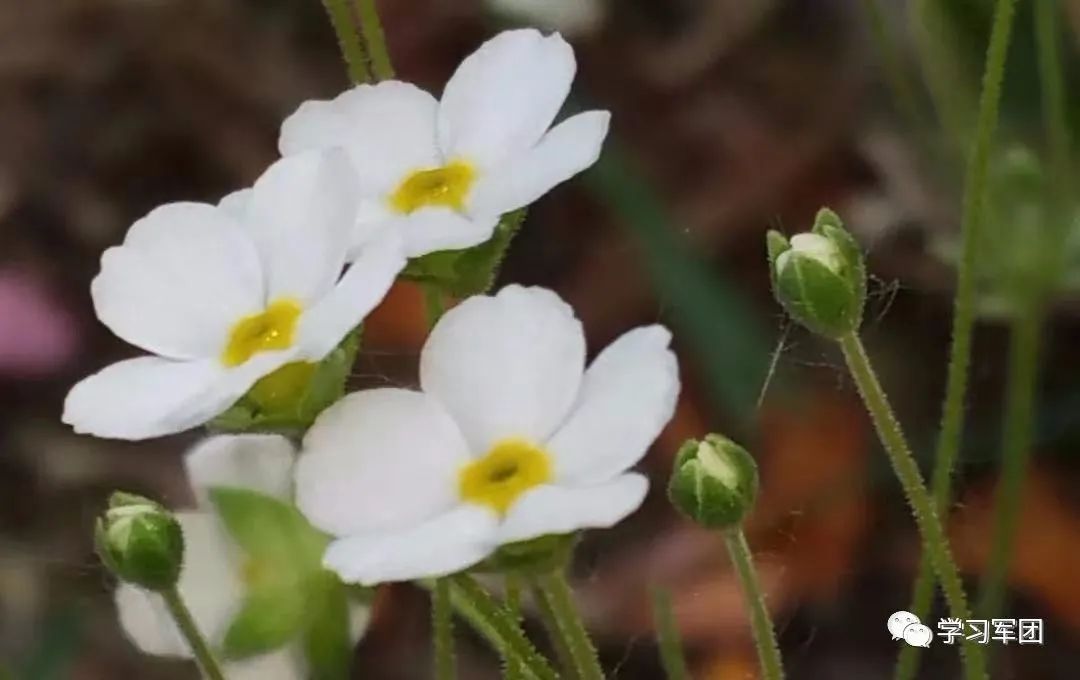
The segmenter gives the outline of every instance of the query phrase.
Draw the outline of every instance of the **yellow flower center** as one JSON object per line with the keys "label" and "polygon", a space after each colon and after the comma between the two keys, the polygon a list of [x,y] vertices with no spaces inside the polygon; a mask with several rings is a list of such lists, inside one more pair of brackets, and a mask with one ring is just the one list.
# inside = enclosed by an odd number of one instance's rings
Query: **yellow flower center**
{"label": "yellow flower center", "polygon": [[243,364],[258,352],[273,350],[281,350],[289,348],[293,343],[297,322],[302,310],[298,302],[291,299],[282,299],[272,303],[261,313],[244,317],[233,326],[226,347],[221,356],[222,363],[229,368]]}
{"label": "yellow flower center", "polygon": [[273,572],[269,565],[264,561],[252,558],[248,558],[240,565],[239,574],[240,580],[248,589],[252,589],[268,581]]}
{"label": "yellow flower center", "polygon": [[317,366],[316,363],[299,361],[289,363],[264,376],[253,385],[249,391],[248,395],[262,410],[272,412],[279,411],[293,405],[297,396],[306,389]]}
{"label": "yellow flower center", "polygon": [[496,443],[485,456],[464,466],[459,473],[459,494],[464,501],[488,506],[502,516],[525,491],[551,480],[551,457],[540,448],[523,439],[506,439]]}
{"label": "yellow flower center", "polygon": [[415,171],[402,182],[390,197],[389,201],[392,208],[399,213],[408,214],[424,207],[441,206],[460,212],[464,207],[465,200],[475,180],[475,171],[472,165],[462,161],[453,161],[441,167]]}

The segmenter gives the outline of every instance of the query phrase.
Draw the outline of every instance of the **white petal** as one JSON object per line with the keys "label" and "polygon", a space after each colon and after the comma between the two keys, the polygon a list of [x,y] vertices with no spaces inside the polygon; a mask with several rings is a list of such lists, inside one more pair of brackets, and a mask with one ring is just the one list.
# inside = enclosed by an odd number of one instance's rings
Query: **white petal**
{"label": "white petal", "polygon": [[383,298],[406,263],[399,236],[387,232],[383,237],[364,247],[337,284],[307,312],[300,318],[297,342],[298,350],[302,356],[310,360],[320,360],[334,348],[350,330],[356,327]]}
{"label": "white petal", "polygon": [[380,196],[390,192],[413,170],[442,166],[435,138],[437,102],[431,95],[410,84],[397,81],[385,81],[375,85],[360,85],[343,93],[331,101],[307,101],[283,123],[279,145],[282,154],[288,156],[307,150],[345,147],[353,161],[357,175],[358,187],[363,196]]}
{"label": "white petal", "polygon": [[457,469],[468,460],[463,439],[452,421],[435,400],[421,393],[402,389],[386,388],[352,393],[323,412],[306,435],[296,470],[297,505],[314,525],[336,536],[409,527],[442,513],[457,502]]}
{"label": "white petal", "polygon": [[355,175],[347,156],[340,150],[299,154],[277,161],[256,181],[248,204],[245,224],[259,251],[265,273],[267,302],[282,298],[295,298],[305,305],[320,298],[340,277],[346,251],[351,241],[357,206]]}
{"label": "white petal", "polygon": [[[214,516],[210,513],[194,512],[177,512],[185,540],[185,560],[178,587],[200,630],[215,644],[219,643],[242,598],[242,587],[237,577],[233,548],[225,539]],[[121,625],[132,642],[144,652],[156,655],[191,657],[190,650],[172,621],[160,596],[127,584],[121,584],[114,595]]]}
{"label": "white petal", "polygon": [[78,433],[108,438],[138,440],[176,433],[202,424],[223,412],[248,390],[256,380],[291,360],[291,352],[263,352],[236,369],[226,370],[216,359],[196,361],[174,361],[152,357],[142,357],[113,364],[77,383],[67,395],[62,419]]}
{"label": "white petal", "polygon": [[292,474],[295,457],[295,448],[288,439],[280,435],[264,434],[243,434],[239,435],[223,435],[207,438],[195,446],[185,455],[184,462],[189,481],[201,506],[208,503],[209,488],[223,486],[249,489],[284,500],[292,500]]}
{"label": "white petal", "polygon": [[476,455],[483,455],[500,438],[519,437],[542,443],[564,418],[575,399],[582,376],[585,353],[584,333],[571,308],[550,290],[512,285],[502,289],[496,296],[473,296],[445,314],[430,334],[421,355],[420,371],[423,390],[439,399],[455,419]]}
{"label": "white petal", "polygon": [[647,493],[648,481],[643,475],[631,473],[622,475],[609,482],[593,486],[571,487],[548,485],[538,487],[522,496],[510,509],[499,529],[499,544],[528,540],[550,534],[565,534],[581,529],[611,527],[639,508]]}
{"label": "white petal", "polygon": [[668,348],[671,336],[668,330],[660,326],[648,326],[629,331],[606,348],[595,360],[586,373],[578,401],[569,417],[546,447],[556,459],[556,478],[578,484],[604,482],[632,466],[642,457],[673,414],[680,386],[676,358]]}
{"label": "white petal", "polygon": [[218,204],[219,208],[227,213],[239,224],[245,224],[247,213],[253,193],[252,188],[246,188],[229,193],[221,199]]}
{"label": "white petal", "polygon": [[609,127],[610,115],[607,111],[591,111],[571,117],[550,130],[535,147],[508,160],[503,167],[481,175],[471,197],[469,212],[476,215],[498,215],[531,204],[554,187],[594,164],[598,158]]}
{"label": "white petal", "polygon": [[576,69],[576,64],[572,48],[557,34],[545,37],[532,28],[499,33],[464,60],[447,84],[439,108],[438,132],[440,146],[446,158],[461,157],[488,169],[498,166],[501,162],[534,146],[551,124],[566,98]]}
{"label": "white petal", "polygon": [[256,251],[242,229],[226,213],[213,206],[195,203],[171,203],[158,208],[131,226],[123,245],[107,249],[102,258],[102,270],[90,286],[97,316],[120,338],[149,351],[173,358],[204,358],[217,355],[232,325],[243,316],[261,308],[263,298],[262,275]]}
{"label": "white petal", "polygon": [[305,680],[308,676],[305,672],[305,667],[300,650],[294,645],[289,645],[273,652],[241,660],[226,663],[223,670],[227,680]]}
{"label": "white petal", "polygon": [[404,241],[407,257],[416,257],[437,251],[463,249],[483,243],[491,238],[499,219],[498,215],[492,216],[470,217],[445,208],[423,208],[408,215],[398,217],[392,221],[389,228],[400,232]]}
{"label": "white petal", "polygon": [[324,557],[323,566],[339,575],[344,582],[370,585],[446,575],[460,571],[482,560],[492,552],[496,545],[494,539],[498,520],[495,514],[484,507],[466,505],[455,508],[420,525],[392,532],[381,532],[347,537],[331,543]]}

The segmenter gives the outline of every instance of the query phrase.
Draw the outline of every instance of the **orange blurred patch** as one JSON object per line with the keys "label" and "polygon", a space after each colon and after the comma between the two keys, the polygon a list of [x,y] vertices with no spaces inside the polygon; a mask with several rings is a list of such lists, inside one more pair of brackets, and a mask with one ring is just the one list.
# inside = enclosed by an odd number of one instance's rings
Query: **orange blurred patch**
{"label": "orange blurred patch", "polygon": [[404,350],[419,350],[428,334],[424,305],[423,293],[419,286],[413,283],[400,280],[393,285],[381,304],[377,306],[364,322],[364,348]]}

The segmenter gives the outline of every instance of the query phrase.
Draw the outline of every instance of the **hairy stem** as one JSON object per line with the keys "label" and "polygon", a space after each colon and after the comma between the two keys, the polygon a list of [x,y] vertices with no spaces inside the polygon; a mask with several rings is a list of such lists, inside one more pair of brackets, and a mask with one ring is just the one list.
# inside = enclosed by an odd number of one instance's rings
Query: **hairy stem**
{"label": "hairy stem", "polygon": [[[944,529],[938,515],[935,504],[923,481],[921,474],[908,446],[906,439],[873,369],[860,338],[853,332],[839,339],[843,354],[897,477],[902,487],[921,535],[924,549],[930,556],[932,565],[942,585],[952,618],[970,619],[970,611],[958,570],[952,556]],[[982,651],[978,645],[965,644],[963,648],[965,672],[967,680],[983,680],[987,677]]]}
{"label": "hairy stem", "polygon": [[445,578],[439,578],[435,582],[431,596],[432,600],[431,608],[433,635],[434,663],[435,676],[436,680],[453,680],[456,676],[452,614],[452,607],[450,597],[450,582]]}
{"label": "hairy stem", "polygon": [[674,616],[670,590],[657,586],[652,589],[652,595],[654,626],[658,636],[661,659],[668,680],[689,680],[690,676],[687,668],[682,646],[682,641]]}
{"label": "hairy stem", "polygon": [[554,638],[561,638],[562,642],[556,642],[568,651],[576,677],[582,680],[603,680],[604,676],[596,651],[580,618],[574,605],[572,592],[562,570],[536,578],[535,583],[541,599],[548,611],[553,625],[549,632]]}
{"label": "hairy stem", "polygon": [[188,644],[199,667],[207,680],[226,680],[221,667],[199,629],[177,588],[174,586],[160,593],[168,610],[181,634]]}
{"label": "hairy stem", "polygon": [[728,552],[736,571],[750,615],[752,629],[764,680],[781,680],[784,676],[782,660],[771,620],[753,561],[753,557],[741,526],[723,532]]}
{"label": "hairy stem", "polygon": [[323,4],[327,12],[345,62],[349,78],[355,84],[371,82],[375,80],[375,75],[371,67],[371,61],[361,36],[358,17],[354,15],[350,0],[323,0]]}
{"label": "hairy stem", "polygon": [[375,0],[351,0],[354,4],[355,9],[359,22],[360,37],[369,60],[369,68],[372,75],[372,79],[376,82],[393,78],[395,74],[389,54],[377,6]]}

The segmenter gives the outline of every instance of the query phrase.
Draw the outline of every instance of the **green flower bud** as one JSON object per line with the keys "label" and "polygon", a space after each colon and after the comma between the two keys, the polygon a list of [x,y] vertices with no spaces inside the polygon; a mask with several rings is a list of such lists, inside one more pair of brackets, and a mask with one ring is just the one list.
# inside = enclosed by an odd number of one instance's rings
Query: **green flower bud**
{"label": "green flower bud", "polygon": [[176,585],[183,564],[184,542],[182,530],[176,518],[161,505],[144,497],[116,491],[110,498],[108,508],[103,517],[98,519],[95,530],[96,549],[103,562],[119,579],[153,591],[163,591]]}
{"label": "green flower bud", "polygon": [[839,217],[829,209],[823,209],[818,213],[812,232],[795,235],[789,240],[778,232],[770,231],[766,236],[774,295],[794,319],[816,333],[835,339],[857,330],[861,323],[866,293],[866,276],[862,253],[856,241],[843,227]]}
{"label": "green flower bud", "polygon": [[678,510],[699,524],[712,529],[730,529],[740,524],[753,506],[758,491],[758,475],[756,463],[747,451],[729,439],[718,434],[709,434],[702,441],[687,440],[678,452],[668,488],[669,499]]}

